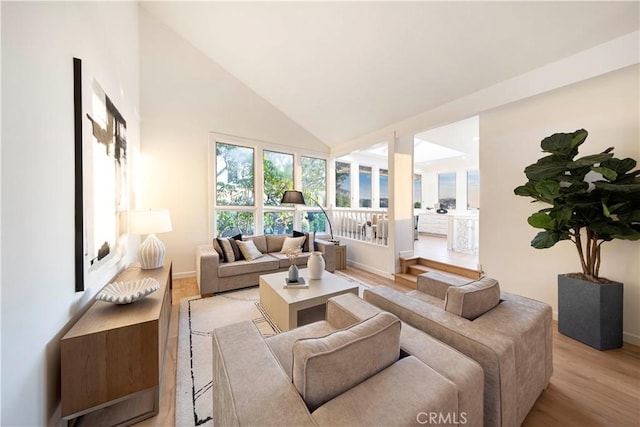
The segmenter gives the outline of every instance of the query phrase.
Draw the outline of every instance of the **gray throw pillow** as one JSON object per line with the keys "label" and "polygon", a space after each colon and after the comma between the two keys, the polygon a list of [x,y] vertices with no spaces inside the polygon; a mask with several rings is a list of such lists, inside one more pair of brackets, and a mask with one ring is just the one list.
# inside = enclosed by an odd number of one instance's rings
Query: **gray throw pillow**
{"label": "gray throw pillow", "polygon": [[387,312],[380,312],[374,316],[346,329],[337,331],[324,337],[298,340],[293,347],[293,365],[292,372],[294,385],[311,411],[386,368],[399,359],[401,321],[394,315]]}
{"label": "gray throw pillow", "polygon": [[452,286],[448,288],[445,300],[445,310],[452,313],[470,320],[475,319],[498,305],[500,301],[500,290],[498,281],[489,277],[485,277],[479,280],[463,286]]}

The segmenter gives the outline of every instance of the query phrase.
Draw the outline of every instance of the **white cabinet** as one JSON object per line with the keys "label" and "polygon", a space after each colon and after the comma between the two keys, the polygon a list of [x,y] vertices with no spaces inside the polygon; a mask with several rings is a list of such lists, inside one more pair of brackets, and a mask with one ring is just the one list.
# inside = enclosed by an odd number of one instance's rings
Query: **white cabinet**
{"label": "white cabinet", "polygon": [[424,233],[446,236],[448,234],[449,224],[449,215],[445,214],[427,213],[419,215],[418,226],[418,231]]}

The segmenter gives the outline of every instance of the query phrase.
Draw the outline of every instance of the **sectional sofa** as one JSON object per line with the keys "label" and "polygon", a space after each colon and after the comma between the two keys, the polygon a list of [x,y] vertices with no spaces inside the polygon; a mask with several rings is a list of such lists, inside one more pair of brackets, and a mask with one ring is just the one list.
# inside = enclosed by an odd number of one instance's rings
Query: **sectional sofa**
{"label": "sectional sofa", "polygon": [[538,398],[548,384],[553,371],[551,308],[547,304],[501,291],[497,281],[488,277],[473,281],[427,272],[418,277],[417,290],[406,293],[382,286],[364,289],[364,300],[350,293],[332,298],[327,302],[326,321],[317,322],[266,338],[262,337],[251,321],[216,329],[213,334],[214,391],[215,425],[407,425],[434,424],[508,427],[521,425]]}
{"label": "sectional sofa", "polygon": [[406,294],[393,289],[381,286],[364,291],[364,299],[381,309],[395,314],[404,322],[425,332],[432,337],[456,349],[479,363],[484,370],[484,425],[507,427],[521,425],[537,399],[549,382],[553,371],[552,354],[552,308],[544,303],[502,291],[497,281],[488,277],[473,281],[455,278],[436,273],[430,272],[418,276],[417,289]]}
{"label": "sectional sofa", "polygon": [[327,320],[309,324],[265,339],[250,320],[213,330],[214,426],[258,425],[263,426],[356,426],[425,425],[460,425],[479,427],[483,425],[483,371],[479,364],[456,350],[401,321],[395,316],[369,304],[352,294],[344,294],[330,299],[327,304]]}

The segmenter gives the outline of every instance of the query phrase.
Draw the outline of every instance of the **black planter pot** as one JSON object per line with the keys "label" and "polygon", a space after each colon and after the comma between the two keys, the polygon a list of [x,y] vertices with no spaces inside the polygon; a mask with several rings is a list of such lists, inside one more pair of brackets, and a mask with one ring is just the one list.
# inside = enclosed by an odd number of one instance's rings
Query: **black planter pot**
{"label": "black planter pot", "polygon": [[605,284],[598,284],[564,275],[558,275],[558,328],[559,332],[599,350],[605,350],[622,347],[623,301],[623,284],[616,282]]}

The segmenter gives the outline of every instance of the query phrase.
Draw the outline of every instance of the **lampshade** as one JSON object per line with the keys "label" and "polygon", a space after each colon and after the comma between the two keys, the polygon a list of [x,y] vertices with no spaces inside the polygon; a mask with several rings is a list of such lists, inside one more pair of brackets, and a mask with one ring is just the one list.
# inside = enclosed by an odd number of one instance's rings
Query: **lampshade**
{"label": "lampshade", "polygon": [[282,199],[280,203],[283,204],[299,204],[306,205],[302,192],[298,191],[290,190],[288,190],[284,192]]}
{"label": "lampshade", "polygon": [[134,234],[152,234],[172,231],[172,227],[169,209],[152,209],[150,210],[138,210],[130,211],[129,215],[130,227],[130,232]]}

